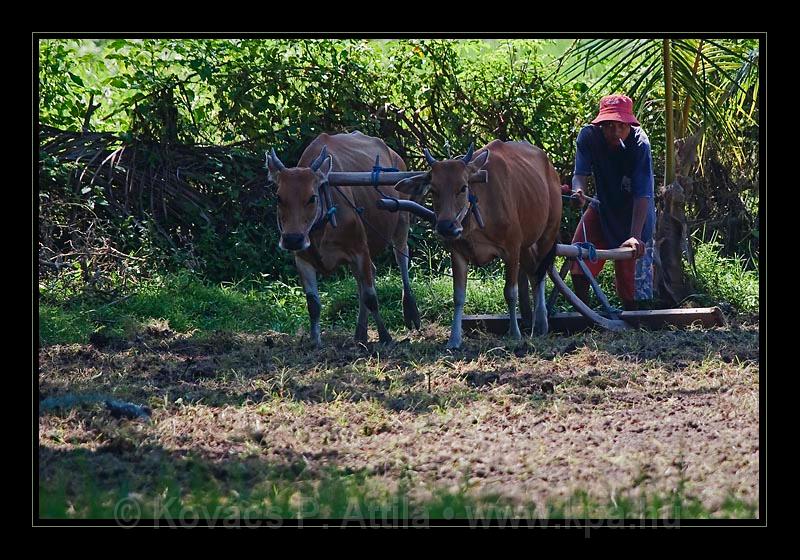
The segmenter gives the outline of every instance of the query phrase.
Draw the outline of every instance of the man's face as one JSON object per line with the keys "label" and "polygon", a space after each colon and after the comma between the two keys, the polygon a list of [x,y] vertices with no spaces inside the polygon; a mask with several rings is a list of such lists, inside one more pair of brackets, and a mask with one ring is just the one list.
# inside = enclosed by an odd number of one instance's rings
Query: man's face
{"label": "man's face", "polygon": [[613,148],[620,148],[620,140],[624,140],[629,134],[631,129],[630,125],[619,121],[605,121],[600,124],[603,131],[604,136],[609,146]]}

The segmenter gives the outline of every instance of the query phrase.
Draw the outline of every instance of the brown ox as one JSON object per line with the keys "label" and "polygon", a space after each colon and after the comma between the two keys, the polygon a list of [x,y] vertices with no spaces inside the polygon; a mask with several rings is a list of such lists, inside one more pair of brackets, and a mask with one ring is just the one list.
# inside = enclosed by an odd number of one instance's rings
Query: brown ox
{"label": "brown ox", "polygon": [[[373,258],[391,242],[394,247],[395,258],[400,268],[403,282],[403,310],[406,326],[419,328],[420,322],[416,303],[409,284],[407,240],[410,218],[406,212],[391,213],[376,209],[377,192],[372,187],[328,187],[336,208],[337,228],[327,220],[323,210],[321,186],[326,182],[330,171],[371,171],[378,154],[382,163],[406,170],[403,160],[381,140],[357,132],[335,135],[321,134],[305,149],[296,168],[285,168],[273,151],[267,157],[270,180],[277,185],[277,215],[281,249],[295,252],[295,261],[306,295],[311,327],[311,336],[317,346],[321,346],[320,329],[320,304],[317,285],[317,273],[330,274],[342,264],[348,264],[357,280],[360,306],[355,336],[356,341],[367,342],[367,309],[371,312],[377,326],[381,342],[391,342],[391,337],[380,317],[375,287]],[[382,187],[383,194],[405,198],[390,187]],[[363,208],[361,218],[354,209]]]}
{"label": "brown ox", "polygon": [[[543,151],[527,142],[505,142],[494,140],[476,153],[473,160],[471,147],[466,157],[438,162],[425,150],[425,155],[432,168],[427,174],[402,181],[395,186],[400,191],[417,197],[431,191],[436,219],[436,231],[451,252],[455,309],[448,348],[460,347],[462,337],[461,324],[465,299],[468,262],[481,267],[499,256],[505,262],[506,268],[504,293],[510,316],[509,335],[517,339],[521,338],[516,311],[520,269],[526,274],[536,292],[536,313],[532,331],[544,335],[548,329],[544,290],[544,274],[554,259],[555,243],[561,220],[562,206],[559,176]],[[470,193],[477,196],[485,228],[480,228],[471,212],[468,197]],[[527,282],[523,283],[522,314],[525,319],[532,317],[527,291]],[[470,177],[482,168],[488,170],[488,183],[470,183]]]}

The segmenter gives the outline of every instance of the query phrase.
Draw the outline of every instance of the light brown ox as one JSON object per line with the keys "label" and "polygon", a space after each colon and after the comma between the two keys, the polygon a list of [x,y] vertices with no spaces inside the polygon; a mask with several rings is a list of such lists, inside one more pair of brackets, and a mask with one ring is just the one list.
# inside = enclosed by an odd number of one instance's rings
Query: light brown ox
{"label": "light brown ox", "polygon": [[[482,267],[499,256],[506,264],[504,295],[510,315],[509,335],[517,339],[521,338],[516,311],[518,296],[518,279],[521,269],[535,289],[536,310],[532,333],[545,334],[548,328],[544,291],[544,276],[555,255],[555,245],[562,214],[562,206],[559,176],[542,150],[526,142],[504,142],[496,139],[472,156],[472,147],[464,158],[437,161],[425,150],[431,169],[427,174],[402,181],[394,186],[400,191],[419,198],[430,191],[436,218],[436,231],[451,252],[455,308],[448,348],[460,347],[462,339],[461,324],[465,299],[468,263]],[[468,193],[478,197],[478,205],[485,227],[481,230],[469,208]],[[525,281],[521,306],[524,319],[532,316]],[[470,184],[470,177],[481,169],[488,169],[488,182]]]}
{"label": "light brown ox", "polygon": [[[409,215],[405,212],[390,213],[376,208],[377,193],[372,187],[329,187],[336,210],[337,228],[324,219],[320,188],[331,171],[372,171],[377,154],[383,164],[406,170],[404,161],[381,140],[356,131],[350,134],[320,135],[305,149],[296,168],[286,168],[272,151],[267,157],[270,180],[277,185],[277,219],[281,237],[279,245],[282,249],[294,252],[296,265],[306,295],[311,327],[311,337],[317,346],[321,346],[320,327],[320,303],[317,284],[317,273],[330,274],[343,264],[348,264],[357,281],[360,307],[355,334],[356,341],[367,342],[367,309],[371,313],[376,324],[381,342],[391,342],[391,337],[380,316],[375,286],[373,258],[391,243],[394,247],[395,258],[400,268],[403,282],[403,313],[406,326],[419,328],[420,322],[416,301],[411,290],[408,273],[408,245]],[[408,198],[389,187],[381,187],[382,192],[387,195]],[[364,208],[361,218],[353,208]]]}

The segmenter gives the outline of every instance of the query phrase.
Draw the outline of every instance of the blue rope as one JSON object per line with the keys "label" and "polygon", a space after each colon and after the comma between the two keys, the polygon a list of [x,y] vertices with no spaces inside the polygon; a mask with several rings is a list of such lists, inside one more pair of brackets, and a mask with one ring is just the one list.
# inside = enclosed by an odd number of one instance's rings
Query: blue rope
{"label": "blue rope", "polygon": [[399,169],[392,167],[385,168],[380,166],[379,158],[379,154],[376,158],[375,164],[372,171],[371,177],[372,183],[374,187],[379,187],[379,177],[381,172],[398,172]]}
{"label": "blue rope", "polygon": [[[373,226],[363,217],[364,207],[358,207],[342,192],[338,186],[334,186],[334,187],[344,199],[351,208],[355,211],[362,223],[371,229],[389,245],[394,250],[395,250],[410,260],[410,256],[397,249],[392,242]],[[377,187],[373,187],[381,194]]]}
{"label": "blue rope", "polygon": [[598,261],[597,257],[596,248],[591,242],[577,242],[572,244],[578,248],[578,259],[583,259],[583,250],[587,250],[588,254],[589,261],[593,263]]}

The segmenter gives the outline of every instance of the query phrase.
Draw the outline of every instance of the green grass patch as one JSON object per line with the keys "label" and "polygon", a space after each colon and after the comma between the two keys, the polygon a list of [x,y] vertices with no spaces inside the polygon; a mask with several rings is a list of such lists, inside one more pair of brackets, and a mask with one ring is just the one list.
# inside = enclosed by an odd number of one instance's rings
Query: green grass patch
{"label": "green grass patch", "polygon": [[[108,302],[87,296],[65,295],[55,290],[43,290],[39,310],[39,332],[42,345],[88,342],[95,332],[114,338],[125,338],[152,321],[166,321],[170,329],[179,332],[197,331],[201,334],[217,331],[230,331],[254,333],[270,330],[291,333],[309,326],[305,295],[299,283],[261,280],[253,280],[236,284],[215,284],[187,274],[164,276],[142,284],[134,291],[114,301]],[[321,280],[320,295],[323,308],[322,329],[354,327],[358,311],[356,282],[351,276]],[[418,275],[412,282],[423,321],[449,323],[452,317],[452,279],[448,277],[429,278]],[[466,313],[499,313],[505,310],[502,279],[475,277],[468,282]],[[403,328],[402,307],[402,283],[398,272],[388,271],[379,276],[377,284],[381,313],[388,328],[395,330]]]}
{"label": "green grass patch", "polygon": [[[695,261],[697,273],[695,280],[700,296],[698,298],[709,304],[727,303],[742,312],[755,313],[759,311],[759,279],[757,271],[745,268],[745,259],[739,256],[727,257],[722,254],[722,245],[713,239],[709,242],[697,244],[695,251]],[[692,274],[690,268],[686,264],[686,272]]]}
{"label": "green grass patch", "polygon": [[564,499],[549,500],[544,508],[532,503],[519,502],[501,495],[471,494],[466,481],[456,489],[430,488],[421,497],[410,492],[411,482],[405,478],[391,491],[378,480],[363,473],[331,468],[323,473],[310,473],[300,464],[277,468],[268,473],[260,472],[255,482],[249,467],[244,464],[228,469],[224,480],[215,477],[209,464],[189,458],[179,474],[165,468],[153,485],[157,492],[133,489],[129,481],[114,490],[100,489],[94,479],[87,474],[72,476],[41,485],[39,492],[39,514],[45,519],[163,519],[177,524],[228,519],[266,520],[301,519],[336,519],[383,522],[410,520],[423,523],[427,520],[466,520],[478,523],[485,519],[501,522],[524,518],[557,520],[570,519],[684,519],[757,518],[757,506],[732,497],[728,498],[717,511],[709,511],[697,498],[685,495],[680,488],[668,495],[642,494],[635,497],[622,493],[608,500],[599,500],[579,491]]}
{"label": "green grass patch", "polygon": [[[186,273],[161,276],[140,283],[127,294],[110,301],[54,287],[40,287],[39,334],[42,345],[89,342],[96,333],[113,338],[127,338],[151,321],[166,321],[172,330],[180,332],[200,331],[200,334],[221,331],[255,333],[269,330],[290,333],[309,326],[305,296],[298,279],[284,281],[255,278],[236,283],[214,283]],[[746,270],[741,259],[721,257],[719,244],[712,242],[698,245],[696,257],[700,294],[694,296],[703,304],[712,305],[724,302],[743,312],[758,312],[759,289],[757,272]],[[351,276],[340,276],[320,279],[320,295],[322,306],[322,329],[354,327],[358,311],[356,282]],[[448,325],[452,319],[452,277],[418,273],[411,281],[423,322]],[[465,314],[505,313],[507,309],[503,296],[504,276],[500,268],[488,269],[471,269],[467,284]],[[402,282],[395,268],[379,271],[376,284],[382,317],[390,331],[404,328],[402,313]],[[597,279],[613,306],[621,307],[614,285],[613,264],[607,263],[606,270]],[[556,307],[561,311],[571,310],[561,296]],[[560,267],[562,259],[558,258],[555,266]],[[565,281],[571,286],[571,275]]]}

